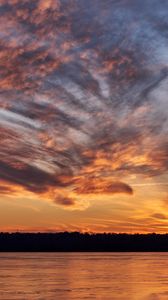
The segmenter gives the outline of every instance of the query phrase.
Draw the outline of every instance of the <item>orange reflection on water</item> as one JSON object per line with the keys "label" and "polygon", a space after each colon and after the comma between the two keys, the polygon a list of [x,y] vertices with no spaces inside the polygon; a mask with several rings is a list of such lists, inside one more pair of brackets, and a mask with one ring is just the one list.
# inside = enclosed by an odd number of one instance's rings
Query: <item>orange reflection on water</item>
{"label": "orange reflection on water", "polygon": [[167,276],[168,264],[168,253],[1,253],[0,258],[0,300],[17,300],[24,299],[35,300],[40,299],[55,300],[93,299],[110,300],[164,300],[168,299],[168,280]]}

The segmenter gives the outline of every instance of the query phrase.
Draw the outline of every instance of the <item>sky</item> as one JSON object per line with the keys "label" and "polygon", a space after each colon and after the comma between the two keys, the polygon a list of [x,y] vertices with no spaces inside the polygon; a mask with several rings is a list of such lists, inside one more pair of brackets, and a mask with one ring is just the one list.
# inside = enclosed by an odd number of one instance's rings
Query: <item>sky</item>
{"label": "sky", "polygon": [[0,0],[0,181],[0,231],[58,231],[147,233],[152,232],[168,232],[168,78],[168,0],[10,0]]}

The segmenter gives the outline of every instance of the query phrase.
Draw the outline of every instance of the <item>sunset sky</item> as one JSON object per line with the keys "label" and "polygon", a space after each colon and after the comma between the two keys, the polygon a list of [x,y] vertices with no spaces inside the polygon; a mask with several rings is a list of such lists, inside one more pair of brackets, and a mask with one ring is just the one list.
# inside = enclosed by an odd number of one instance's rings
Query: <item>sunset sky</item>
{"label": "sunset sky", "polygon": [[105,232],[168,232],[168,0],[0,0],[0,231],[58,231]]}

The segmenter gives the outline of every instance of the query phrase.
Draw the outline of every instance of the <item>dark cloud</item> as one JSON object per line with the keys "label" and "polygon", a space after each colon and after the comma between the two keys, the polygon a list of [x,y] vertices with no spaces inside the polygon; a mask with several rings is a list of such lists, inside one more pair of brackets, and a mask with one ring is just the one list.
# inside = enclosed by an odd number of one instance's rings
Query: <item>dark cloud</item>
{"label": "dark cloud", "polygon": [[80,194],[113,194],[118,193],[133,194],[133,190],[128,184],[121,182],[111,182],[99,179],[84,179],[80,180],[79,178],[79,180],[75,182],[75,191]]}
{"label": "dark cloud", "polygon": [[75,202],[72,198],[60,195],[57,195],[54,200],[55,203],[59,205],[67,206],[71,206],[75,205]]}
{"label": "dark cloud", "polygon": [[[51,189],[71,186],[75,189],[76,178],[80,177],[81,187],[76,186],[76,191],[85,187],[85,177],[92,178],[97,177],[99,181],[116,183],[100,189],[106,193],[123,192],[132,194],[131,188],[125,184],[117,181],[124,180],[131,174],[137,174],[145,177],[166,174],[168,147],[166,142],[168,123],[167,91],[168,77],[167,34],[168,24],[167,20],[168,2],[158,0],[136,0],[132,1],[96,0],[63,1],[53,0],[24,1],[0,0],[0,7],[1,20],[0,51],[0,179],[7,182],[11,185],[19,185],[30,191],[37,193],[45,193]],[[94,190],[93,184],[90,189]]]}

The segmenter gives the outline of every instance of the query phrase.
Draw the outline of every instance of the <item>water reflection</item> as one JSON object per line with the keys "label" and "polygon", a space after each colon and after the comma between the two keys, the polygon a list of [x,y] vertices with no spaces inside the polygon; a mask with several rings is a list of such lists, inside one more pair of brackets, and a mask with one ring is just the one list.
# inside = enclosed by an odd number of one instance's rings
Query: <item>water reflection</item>
{"label": "water reflection", "polygon": [[168,300],[168,253],[0,253],[0,300],[18,300],[22,299],[37,300],[72,300],[76,299],[129,300]]}

